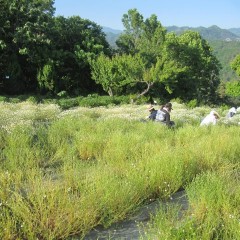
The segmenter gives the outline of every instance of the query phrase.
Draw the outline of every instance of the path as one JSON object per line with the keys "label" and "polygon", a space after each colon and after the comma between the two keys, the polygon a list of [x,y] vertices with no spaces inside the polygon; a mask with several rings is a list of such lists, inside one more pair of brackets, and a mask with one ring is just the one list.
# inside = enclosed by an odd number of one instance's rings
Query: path
{"label": "path", "polygon": [[87,235],[83,240],[110,240],[108,239],[115,240],[139,240],[140,236],[144,234],[143,230],[143,226],[147,224],[150,219],[150,216],[155,214],[160,204],[179,204],[182,208],[183,211],[188,209],[188,202],[187,197],[185,191],[180,191],[172,195],[171,200],[165,202],[158,200],[155,201],[146,206],[142,207],[135,216],[128,220],[118,223],[114,224],[110,227],[106,229],[102,227],[97,227],[91,231]]}

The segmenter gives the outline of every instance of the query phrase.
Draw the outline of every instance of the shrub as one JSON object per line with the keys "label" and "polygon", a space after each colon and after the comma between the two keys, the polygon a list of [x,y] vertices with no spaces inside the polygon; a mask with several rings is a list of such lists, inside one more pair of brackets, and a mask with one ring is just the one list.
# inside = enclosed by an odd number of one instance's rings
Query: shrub
{"label": "shrub", "polygon": [[31,96],[27,98],[27,101],[35,104],[36,103],[38,103],[38,101],[37,97],[33,96]]}
{"label": "shrub", "polygon": [[6,102],[7,101],[7,97],[3,96],[0,96],[0,102]]}
{"label": "shrub", "polygon": [[127,96],[118,96],[114,97],[108,96],[99,96],[95,94],[93,95],[88,95],[88,96],[84,98],[80,98],[79,101],[79,106],[86,107],[96,107],[103,106],[116,105],[129,103],[129,97]]}
{"label": "shrub", "polygon": [[15,97],[11,98],[10,98],[7,100],[11,103],[20,103],[21,101],[19,98]]}
{"label": "shrub", "polygon": [[59,91],[61,92],[57,93],[57,96],[62,97],[67,97],[68,96],[67,91]]}
{"label": "shrub", "polygon": [[57,103],[61,108],[65,110],[66,109],[70,109],[68,108],[79,106],[79,103],[78,98],[71,98],[67,99],[66,98],[62,99],[59,99],[57,102]]}
{"label": "shrub", "polygon": [[190,100],[187,104],[187,107],[192,109],[196,107],[197,107],[198,103],[197,99],[192,99],[194,100]]}

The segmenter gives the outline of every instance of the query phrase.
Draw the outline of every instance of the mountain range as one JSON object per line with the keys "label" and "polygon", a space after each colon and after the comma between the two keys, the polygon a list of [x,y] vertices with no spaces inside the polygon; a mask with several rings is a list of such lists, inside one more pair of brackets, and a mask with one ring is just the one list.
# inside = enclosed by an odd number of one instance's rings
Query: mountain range
{"label": "mountain range", "polygon": [[[175,26],[164,27],[166,28],[168,32],[175,32],[176,34],[180,34],[187,30],[195,31],[199,32],[202,37],[207,40],[210,41],[220,40],[225,41],[240,41],[240,28],[221,29],[221,28],[215,25],[212,26],[207,28],[205,27],[196,27],[196,28],[185,26],[181,27]],[[107,27],[102,27],[103,32],[106,34],[106,37],[110,44],[110,45],[115,46],[115,42],[119,36],[123,31],[122,30],[118,30]]]}

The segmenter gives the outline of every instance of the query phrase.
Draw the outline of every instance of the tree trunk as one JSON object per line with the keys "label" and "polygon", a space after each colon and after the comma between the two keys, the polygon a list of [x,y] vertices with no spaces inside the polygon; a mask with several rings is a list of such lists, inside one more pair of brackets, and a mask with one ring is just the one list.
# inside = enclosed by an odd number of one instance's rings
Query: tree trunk
{"label": "tree trunk", "polygon": [[113,96],[113,92],[111,88],[109,88],[108,91],[109,96],[113,97],[111,96]]}
{"label": "tree trunk", "polygon": [[148,87],[141,92],[141,93],[137,95],[137,99],[141,97],[147,93],[153,85],[155,83],[153,82],[147,83],[146,81],[147,86]]}

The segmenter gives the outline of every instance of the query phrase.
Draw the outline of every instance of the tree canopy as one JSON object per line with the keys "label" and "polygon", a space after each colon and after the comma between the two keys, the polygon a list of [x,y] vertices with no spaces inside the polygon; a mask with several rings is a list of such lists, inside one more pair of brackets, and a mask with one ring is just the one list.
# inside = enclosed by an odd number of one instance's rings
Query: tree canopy
{"label": "tree canopy", "polygon": [[0,64],[1,68],[0,73],[0,92],[11,94],[33,92],[51,93],[56,94],[58,91],[65,90],[70,93],[95,91],[97,87],[91,79],[88,59],[88,55],[98,54],[101,52],[108,54],[110,50],[101,27],[87,19],[83,19],[77,16],[66,18],[60,16],[54,18],[54,13],[53,0],[0,0],[1,11],[0,20],[1,25],[0,30]]}
{"label": "tree canopy", "polygon": [[106,92],[110,95],[123,95],[130,94],[139,97],[144,96],[152,96],[160,98],[180,98],[184,100],[213,101],[216,97],[216,90],[219,83],[219,72],[220,66],[209,45],[198,33],[191,31],[185,32],[178,36],[173,33],[168,33],[154,13],[146,19],[135,9],[131,9],[123,16],[122,21],[125,29],[116,42],[117,50],[111,49],[100,26],[90,20],[75,16],[67,18],[62,16],[54,17],[53,0],[0,0],[1,11],[0,20],[1,25],[0,30],[0,93],[15,94],[32,93],[47,93],[56,94],[61,91],[65,91],[70,94],[81,95],[95,92],[102,93]]}
{"label": "tree canopy", "polygon": [[[124,85],[131,86],[131,91],[140,96],[154,92],[160,95],[168,96],[169,98],[178,97],[187,100],[196,99],[199,101],[213,101],[216,97],[216,89],[220,83],[219,78],[219,73],[220,65],[207,42],[196,32],[188,31],[178,36],[173,33],[167,33],[165,29],[154,14],[145,20],[141,14],[135,9],[130,9],[127,14],[124,14],[122,20],[125,30],[120,36],[116,43],[118,47],[118,55],[104,61],[102,56],[95,60],[95,68],[98,64],[98,70],[92,69],[94,78],[98,83],[106,85],[109,79],[112,85],[116,80],[115,91],[122,91]],[[100,76],[101,68],[104,68],[107,78]],[[113,69],[117,73],[118,77],[114,78],[112,73]],[[118,64],[113,66],[112,62],[116,61],[118,58]],[[111,71],[106,71],[109,66]]]}

